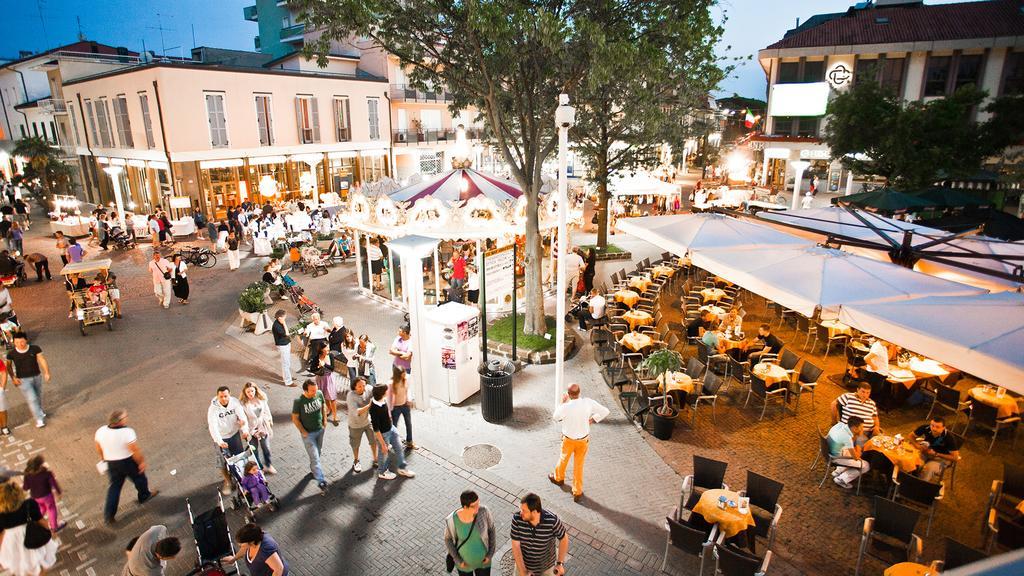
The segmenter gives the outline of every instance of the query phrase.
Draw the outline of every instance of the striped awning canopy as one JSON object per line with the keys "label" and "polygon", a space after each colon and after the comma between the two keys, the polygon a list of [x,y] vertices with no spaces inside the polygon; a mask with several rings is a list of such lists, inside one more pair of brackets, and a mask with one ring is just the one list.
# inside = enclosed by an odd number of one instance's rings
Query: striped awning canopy
{"label": "striped awning canopy", "polygon": [[393,202],[406,202],[413,204],[420,199],[429,197],[442,201],[466,200],[478,196],[484,196],[500,205],[506,201],[514,201],[524,194],[522,190],[512,182],[470,169],[456,169],[441,175],[432,180],[407,186],[388,195]]}

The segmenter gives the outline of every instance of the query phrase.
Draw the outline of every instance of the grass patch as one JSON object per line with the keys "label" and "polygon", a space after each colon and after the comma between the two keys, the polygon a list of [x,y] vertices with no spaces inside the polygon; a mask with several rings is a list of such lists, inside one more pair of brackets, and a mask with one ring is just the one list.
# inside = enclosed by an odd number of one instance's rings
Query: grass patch
{"label": "grass patch", "polygon": [[[517,348],[533,351],[544,351],[554,348],[556,343],[556,321],[554,316],[546,316],[547,332],[550,336],[550,340],[542,336],[523,333],[525,315],[519,313],[516,326],[517,332]],[[487,339],[511,345],[512,341],[512,316],[510,315],[496,321],[488,327]]]}
{"label": "grass patch", "polygon": [[[602,252],[609,254],[621,254],[627,252],[621,248],[614,244],[609,243],[604,251],[598,250],[598,254]],[[596,245],[581,245],[577,247],[585,250],[596,249]]]}

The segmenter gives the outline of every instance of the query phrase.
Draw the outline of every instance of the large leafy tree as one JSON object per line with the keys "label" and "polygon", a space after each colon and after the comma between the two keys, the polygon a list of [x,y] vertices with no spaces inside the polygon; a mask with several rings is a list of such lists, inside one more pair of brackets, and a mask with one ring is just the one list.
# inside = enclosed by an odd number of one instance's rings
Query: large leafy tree
{"label": "large leafy tree", "polygon": [[901,189],[914,190],[930,185],[940,176],[951,178],[970,176],[978,171],[984,160],[1020,138],[1020,121],[1013,123],[1012,118],[1019,115],[1021,98],[1000,98],[984,108],[994,113],[986,120],[978,123],[974,118],[974,111],[979,109],[986,96],[985,92],[972,86],[963,87],[948,97],[926,102],[905,102],[898,96],[874,83],[864,83],[836,96],[829,104],[827,125],[823,135],[834,157],[841,158],[844,165],[855,172],[886,177],[888,185]]}
{"label": "large leafy tree", "polygon": [[687,128],[681,121],[695,105],[701,103],[725,74],[713,50],[723,31],[712,18],[710,9],[715,0],[651,0],[625,10],[620,1],[595,2],[595,16],[601,23],[601,41],[592,49],[591,67],[575,94],[577,125],[572,135],[574,149],[590,167],[589,179],[598,187],[598,246],[607,247],[609,188],[609,175],[658,164],[661,143],[676,140]]}
{"label": "large leafy tree", "polygon": [[[317,54],[323,64],[332,41],[346,41],[354,35],[369,38],[411,67],[410,82],[421,85],[446,86],[453,96],[452,110],[476,108],[487,122],[493,146],[500,153],[527,198],[526,245],[526,294],[528,303],[523,331],[542,334],[545,329],[542,284],[543,251],[539,231],[538,208],[542,164],[558,146],[554,118],[559,93],[574,94],[590,67],[592,50],[600,38],[600,24],[593,19],[596,2],[549,0],[404,0],[292,0],[291,5],[299,9],[302,22],[322,33],[317,42],[306,45],[307,55]],[[636,10],[645,3],[623,1],[622,10]]]}
{"label": "large leafy tree", "polygon": [[45,195],[49,197],[52,193],[51,186],[55,183],[62,185],[66,184],[69,177],[70,171],[60,160],[57,154],[57,149],[43,138],[39,137],[27,137],[17,141],[13,150],[14,154],[28,159],[28,165],[27,176],[31,178],[39,178]]}

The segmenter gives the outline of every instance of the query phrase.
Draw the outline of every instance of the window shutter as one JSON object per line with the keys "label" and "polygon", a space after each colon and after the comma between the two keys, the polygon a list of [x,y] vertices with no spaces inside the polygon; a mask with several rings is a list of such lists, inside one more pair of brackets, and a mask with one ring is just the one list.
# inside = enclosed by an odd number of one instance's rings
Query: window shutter
{"label": "window shutter", "polygon": [[271,97],[267,96],[263,98],[265,102],[264,114],[268,145],[274,145],[274,138],[272,114],[270,107],[272,103]]}
{"label": "window shutter", "polygon": [[298,132],[298,139],[299,143],[305,142],[303,135],[303,130],[304,124],[303,120],[302,103],[302,98],[296,97],[295,101],[296,119],[296,124]]}
{"label": "window shutter", "polygon": [[351,130],[350,99],[345,98],[343,102],[343,110],[344,118],[343,116],[345,141],[349,141],[352,139]]}
{"label": "window shutter", "polygon": [[260,144],[265,146],[270,144],[268,135],[267,126],[266,105],[265,97],[257,96],[255,100],[257,111],[257,119]]}
{"label": "window shutter", "polygon": [[318,109],[318,100],[315,96],[309,99],[311,108],[312,124],[312,141],[319,143],[320,141],[320,131]]}
{"label": "window shutter", "polygon": [[215,116],[216,112],[215,111],[214,96],[208,93],[205,97],[207,110],[209,128],[210,142],[212,147],[217,147],[217,138]]}

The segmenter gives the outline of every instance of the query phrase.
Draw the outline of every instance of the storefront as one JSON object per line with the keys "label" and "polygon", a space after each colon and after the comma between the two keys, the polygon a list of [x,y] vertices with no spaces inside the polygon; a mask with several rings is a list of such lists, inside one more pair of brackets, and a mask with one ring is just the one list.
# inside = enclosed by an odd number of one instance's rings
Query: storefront
{"label": "storefront", "polygon": [[199,163],[200,173],[207,211],[212,218],[218,220],[226,218],[228,208],[239,204],[246,199],[248,186],[245,181],[244,164],[241,159],[230,159],[228,160],[204,161]]}
{"label": "storefront", "polygon": [[326,173],[329,182],[323,183],[323,177],[324,171],[318,171],[321,175],[319,184],[322,190],[326,190],[337,194],[342,201],[347,201],[349,190],[353,188],[356,183],[357,170],[356,163],[357,152],[332,152],[327,155],[328,161]]}

